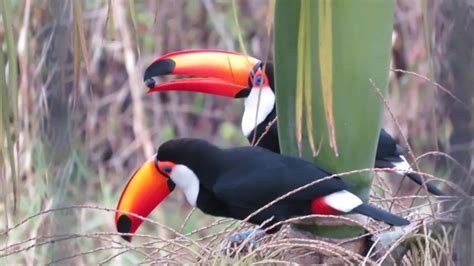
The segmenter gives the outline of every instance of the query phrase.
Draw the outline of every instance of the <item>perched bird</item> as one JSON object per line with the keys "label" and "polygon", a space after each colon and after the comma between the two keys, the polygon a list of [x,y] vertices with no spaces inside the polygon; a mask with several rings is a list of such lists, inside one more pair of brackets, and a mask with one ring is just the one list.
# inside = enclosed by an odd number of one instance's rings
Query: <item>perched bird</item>
{"label": "perched bird", "polygon": [[[153,158],[143,164],[133,175],[124,190],[117,207],[116,220],[117,230],[122,233],[135,233],[143,220],[122,212],[129,212],[145,217],[177,186],[182,189],[187,201],[209,215],[234,218],[242,220],[270,202],[287,193],[331,174],[305,160],[278,154],[259,147],[243,147],[222,149],[203,140],[195,139],[175,139],[162,144]],[[339,177],[324,179],[275,203],[251,217],[248,222],[259,225],[271,218],[273,219],[262,227],[267,228],[289,218],[313,214],[336,214],[359,213],[392,225],[400,226],[409,224],[408,220],[364,203],[355,195],[349,192],[349,185]],[[131,241],[131,236],[123,236],[126,240]],[[271,232],[278,230],[280,226],[275,226]]]}
{"label": "perched bird", "polygon": [[[278,136],[277,123],[273,123],[276,116],[276,103],[273,67],[271,63],[263,64],[263,62],[255,58],[232,52],[216,50],[186,50],[167,54],[157,58],[145,71],[144,80],[150,92],[165,91],[191,91],[236,98],[244,98],[244,112],[242,117],[241,128],[243,133],[252,144],[259,140],[258,145],[279,154],[280,150]],[[385,130],[381,129],[376,153],[375,168],[394,168],[398,174],[407,176],[419,185],[423,185],[423,178],[414,172],[405,158],[403,149]],[[169,74],[178,75],[196,76],[193,78],[177,79],[158,84],[153,78]],[[427,190],[434,195],[444,195],[433,183],[426,182]],[[269,130],[265,129],[270,125]]]}

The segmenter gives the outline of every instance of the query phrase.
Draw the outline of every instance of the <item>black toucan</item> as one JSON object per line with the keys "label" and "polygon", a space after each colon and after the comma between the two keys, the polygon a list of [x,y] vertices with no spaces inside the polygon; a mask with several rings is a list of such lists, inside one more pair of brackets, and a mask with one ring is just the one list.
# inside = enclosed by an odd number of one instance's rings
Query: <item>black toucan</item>
{"label": "black toucan", "polygon": [[[266,133],[257,144],[261,147],[280,153],[277,126],[275,122],[266,132],[266,126],[276,118],[276,104],[273,66],[270,62],[264,66],[263,62],[255,58],[232,52],[216,50],[186,50],[167,54],[155,59],[151,65],[145,70],[144,80],[150,92],[163,91],[191,91],[236,98],[245,98],[244,104],[245,106],[241,124],[241,129],[251,143],[254,139],[255,128],[257,139],[265,132]],[[419,185],[424,184],[421,176],[412,172],[411,168],[404,156],[403,149],[385,130],[381,128],[376,154],[375,168],[395,168],[398,174],[406,175]],[[176,75],[182,75],[195,76],[195,78],[178,79],[158,84],[153,78],[169,74]],[[444,195],[437,187],[428,181],[426,185],[429,192],[436,195]]]}
{"label": "black toucan", "polygon": [[[188,202],[209,215],[234,218],[242,220],[262,207],[288,192],[330,175],[328,172],[305,160],[278,154],[259,147],[244,147],[221,149],[204,140],[194,139],[174,139],[162,144],[153,158],[143,164],[133,175],[124,190],[117,207],[116,220],[117,230],[122,233],[135,233],[143,220],[122,212],[129,212],[145,217],[177,186],[182,189]],[[409,224],[408,220],[364,203],[355,195],[348,191],[349,185],[337,177],[324,180],[291,195],[279,201],[250,218],[248,222],[259,225],[273,217],[273,219],[263,227],[266,228],[293,217],[315,214],[332,214],[360,213],[391,225],[401,226]],[[275,226],[269,233],[279,230],[279,226]],[[125,240],[131,241],[131,237],[126,235]]]}

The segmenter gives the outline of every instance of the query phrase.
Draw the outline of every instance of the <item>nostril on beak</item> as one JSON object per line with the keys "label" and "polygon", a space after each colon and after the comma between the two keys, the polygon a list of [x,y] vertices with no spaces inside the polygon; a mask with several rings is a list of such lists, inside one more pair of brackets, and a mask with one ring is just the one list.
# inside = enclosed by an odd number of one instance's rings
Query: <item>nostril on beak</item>
{"label": "nostril on beak", "polygon": [[[125,216],[124,214],[120,216],[117,222],[117,229],[119,233],[130,233],[131,228],[132,226],[132,222],[130,218],[126,215]],[[129,242],[131,242],[131,236],[127,235],[123,235],[122,238]]]}
{"label": "nostril on beak", "polygon": [[152,88],[154,87],[156,83],[154,79],[152,78],[150,78],[146,80],[145,83],[148,88]]}

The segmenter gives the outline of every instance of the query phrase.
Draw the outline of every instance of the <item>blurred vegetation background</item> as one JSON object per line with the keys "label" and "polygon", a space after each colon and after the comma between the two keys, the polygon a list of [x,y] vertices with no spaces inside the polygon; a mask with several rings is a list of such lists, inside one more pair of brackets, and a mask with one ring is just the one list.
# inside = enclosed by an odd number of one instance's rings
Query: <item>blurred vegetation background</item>
{"label": "blurred vegetation background", "polygon": [[[183,92],[171,92],[147,95],[142,78],[143,69],[155,57],[173,51],[187,49],[219,49],[243,51],[238,39],[240,33],[247,52],[254,57],[264,59],[267,46],[272,48],[272,36],[267,33],[269,2],[264,0],[203,0],[199,1],[171,0],[104,0],[100,1],[42,0],[1,0],[0,93],[1,97],[0,138],[2,142],[0,153],[0,233],[0,264],[61,262],[94,263],[110,261],[114,263],[137,263],[148,259],[141,250],[131,250],[115,234],[113,210],[131,173],[163,142],[172,138],[190,136],[206,139],[222,147],[249,145],[240,130],[242,101]],[[474,78],[472,74],[473,54],[462,52],[473,47],[473,32],[469,33],[467,23],[473,23],[473,6],[466,1],[465,7],[457,1],[397,0],[393,44],[393,68],[411,71],[418,75],[393,71],[390,80],[388,103],[416,155],[437,151],[449,153],[468,170],[472,168],[472,120],[473,110],[465,106],[474,103],[473,92],[456,83],[461,79],[466,84]],[[183,221],[191,210],[180,193],[175,193],[150,216],[155,220],[185,233],[212,223],[215,219],[196,211],[182,229]],[[419,160],[420,168],[441,177],[455,176],[471,187],[465,171],[459,171],[442,156],[430,155]],[[386,112],[383,127],[400,140],[400,132],[390,114]],[[145,234],[157,235],[166,239],[170,232],[149,223],[141,231]],[[24,219],[45,210],[74,205],[81,207],[38,215],[17,226]],[[400,189],[400,196],[415,193],[418,188],[405,180]],[[447,92],[417,75],[434,80],[447,88]],[[205,236],[207,231],[201,231],[194,238]],[[116,241],[123,246],[108,246]],[[458,124],[466,126],[460,133]]]}

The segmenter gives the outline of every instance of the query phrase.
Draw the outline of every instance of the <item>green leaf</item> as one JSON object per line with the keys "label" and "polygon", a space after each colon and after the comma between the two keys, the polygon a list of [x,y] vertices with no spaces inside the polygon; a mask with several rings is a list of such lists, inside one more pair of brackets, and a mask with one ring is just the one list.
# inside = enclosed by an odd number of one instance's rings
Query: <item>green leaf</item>
{"label": "green leaf", "polygon": [[[394,1],[367,0],[351,1],[337,0],[303,1],[277,0],[275,11],[275,65],[279,135],[282,153],[296,156],[300,155],[333,173],[337,173],[373,167],[382,116],[383,104],[370,82],[371,79],[385,94],[388,81],[393,13],[394,9]],[[366,172],[342,177],[356,186],[352,191],[367,202],[372,180],[371,173]]]}

